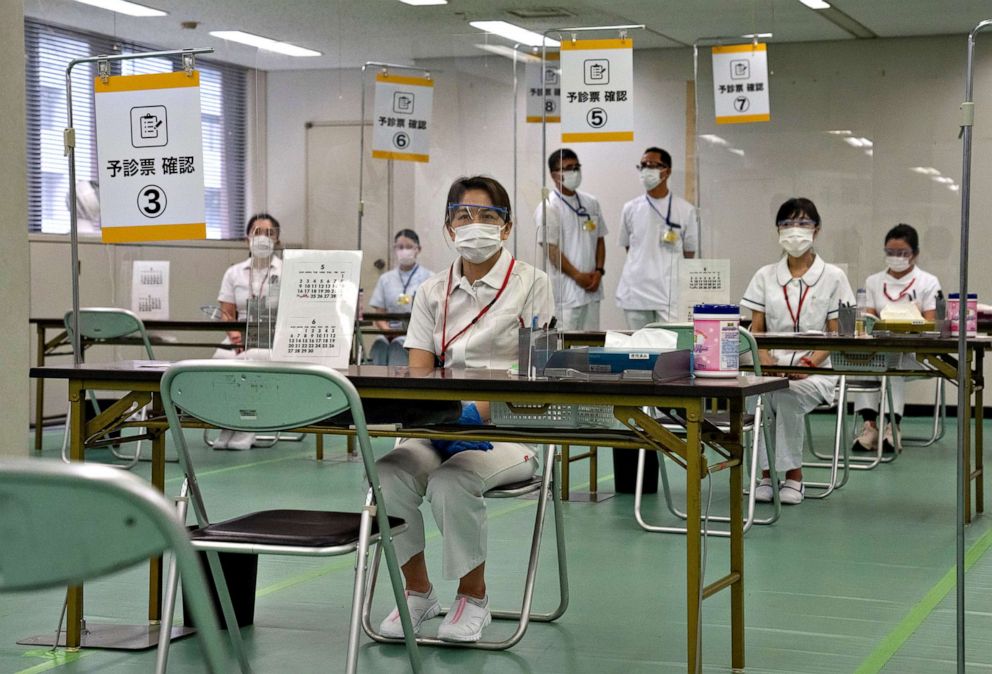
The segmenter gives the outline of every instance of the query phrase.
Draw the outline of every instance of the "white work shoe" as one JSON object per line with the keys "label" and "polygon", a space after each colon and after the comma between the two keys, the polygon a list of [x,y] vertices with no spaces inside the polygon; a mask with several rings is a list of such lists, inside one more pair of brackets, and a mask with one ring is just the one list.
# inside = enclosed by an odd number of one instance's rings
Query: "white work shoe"
{"label": "white work shoe", "polygon": [[[441,608],[432,587],[427,597],[412,595],[409,591],[405,592],[414,633],[419,634],[422,623],[439,615]],[[379,631],[382,636],[400,639],[404,637],[403,630],[398,608],[394,608],[392,612],[382,621]]]}
{"label": "white work shoe", "polygon": [[251,432],[235,431],[225,445],[228,450],[248,450],[252,448],[255,438],[255,433]]}
{"label": "white work shoe", "polygon": [[761,478],[761,479],[755,489],[755,501],[757,502],[768,503],[773,501],[773,490],[771,478]]}
{"label": "white work shoe", "polygon": [[437,634],[438,638],[445,641],[468,642],[475,642],[479,640],[483,629],[491,623],[491,616],[487,597],[485,606],[481,607],[472,602],[464,595],[459,594],[439,628]]}
{"label": "white work shoe", "polygon": [[892,424],[887,424],[882,442],[883,444],[883,453],[891,453],[895,452],[895,444]]}
{"label": "white work shoe", "polygon": [[802,503],[804,499],[804,486],[802,482],[790,479],[786,479],[780,486],[779,495],[781,503],[789,505],[796,505]]}
{"label": "white work shoe", "polygon": [[852,448],[855,451],[876,451],[878,445],[879,435],[877,425],[873,422],[865,421],[861,433],[856,437],[855,442]]}
{"label": "white work shoe", "polygon": [[212,444],[212,448],[216,450],[227,449],[229,443],[235,432],[232,430],[226,429],[222,429],[217,437]]}

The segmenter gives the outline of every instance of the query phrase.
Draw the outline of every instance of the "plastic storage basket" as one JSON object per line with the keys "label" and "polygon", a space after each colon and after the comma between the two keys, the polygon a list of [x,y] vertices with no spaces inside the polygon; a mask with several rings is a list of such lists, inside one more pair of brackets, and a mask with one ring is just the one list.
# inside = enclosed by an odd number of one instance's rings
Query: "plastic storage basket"
{"label": "plastic storage basket", "polygon": [[902,354],[898,352],[832,352],[830,357],[832,368],[854,371],[881,372],[898,368]]}
{"label": "plastic storage basket", "polygon": [[491,416],[494,424],[504,426],[538,427],[551,428],[589,428],[612,429],[625,427],[614,417],[612,406],[604,405],[564,404],[522,404],[499,402],[492,402],[491,407]]}

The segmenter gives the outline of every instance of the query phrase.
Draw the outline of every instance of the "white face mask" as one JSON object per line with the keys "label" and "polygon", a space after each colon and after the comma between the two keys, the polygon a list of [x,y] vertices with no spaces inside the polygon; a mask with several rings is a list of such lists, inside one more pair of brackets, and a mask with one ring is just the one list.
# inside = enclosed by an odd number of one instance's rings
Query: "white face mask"
{"label": "white face mask", "polygon": [[502,245],[502,226],[493,224],[479,223],[473,223],[454,228],[455,238],[455,247],[460,256],[472,263],[479,264],[489,259],[499,251]]}
{"label": "white face mask", "polygon": [[658,186],[661,182],[661,169],[657,168],[644,168],[640,170],[640,179],[645,189],[649,191]]}
{"label": "white face mask", "polygon": [[275,246],[275,241],[266,235],[256,235],[250,238],[250,251],[253,256],[259,258],[268,258],[272,256]]}
{"label": "white face mask", "polygon": [[581,172],[579,169],[574,171],[563,171],[561,181],[562,187],[572,191],[576,190],[580,186],[582,178]]}
{"label": "white face mask", "polygon": [[409,266],[415,263],[417,255],[416,249],[412,248],[401,248],[396,250],[396,256],[400,265],[405,266]]}
{"label": "white face mask", "polygon": [[911,258],[900,257],[896,256],[885,256],[885,262],[890,270],[897,273],[903,272],[909,269],[911,265]]}
{"label": "white face mask", "polygon": [[800,257],[812,247],[814,235],[814,230],[809,228],[801,227],[791,227],[780,230],[779,235],[779,243],[788,255],[795,257]]}

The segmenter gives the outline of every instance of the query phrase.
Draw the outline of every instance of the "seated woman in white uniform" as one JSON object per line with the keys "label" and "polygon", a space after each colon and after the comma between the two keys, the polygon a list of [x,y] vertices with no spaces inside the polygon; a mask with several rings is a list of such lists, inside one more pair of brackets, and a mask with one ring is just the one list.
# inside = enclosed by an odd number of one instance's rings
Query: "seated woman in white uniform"
{"label": "seated woman in white uniform", "polygon": [[[449,189],[444,226],[460,257],[421,285],[415,301],[405,344],[411,369],[436,367],[509,369],[517,363],[518,328],[534,320],[543,325],[550,320],[554,301],[548,275],[515,258],[502,247],[512,228],[510,200],[505,189],[493,178],[479,176],[457,179]],[[447,442],[407,439],[377,462],[381,484],[391,514],[405,519],[409,529],[395,537],[395,548],[405,577],[408,601],[415,630],[419,631],[423,622],[438,615],[440,607],[427,572],[423,516],[418,508],[426,498],[443,537],[442,575],[459,583],[451,609],[438,629],[438,638],[451,641],[476,642],[491,619],[486,590],[487,518],[484,493],[494,487],[532,478],[538,467],[534,449],[519,443]],[[487,402],[463,403],[462,423],[481,423],[490,417]],[[382,635],[403,637],[396,609],[381,624]]]}
{"label": "seated woman in white uniform", "polygon": [[[919,268],[916,264],[919,253],[919,235],[911,225],[898,224],[886,234],[884,242],[886,269],[867,278],[865,286],[868,302],[867,311],[877,317],[889,312],[896,317],[917,318],[932,321],[936,315],[936,297],[941,288],[937,277]],[[864,451],[876,451],[879,438],[877,422],[880,399],[880,393],[862,393],[854,396],[855,408],[865,421],[862,430],[852,449]],[[900,424],[905,404],[905,377],[891,377],[892,403],[896,423]],[[883,451],[893,452],[894,445],[892,426],[887,425],[883,440]],[[904,354],[900,361],[900,369],[914,369],[919,367],[914,354]]]}
{"label": "seated woman in white uniform", "polygon": [[[368,309],[373,312],[403,313],[410,314],[414,298],[419,286],[434,273],[418,264],[417,257],[421,250],[419,236],[412,229],[402,229],[395,235],[393,249],[398,266],[381,275],[376,284]],[[368,352],[372,361],[375,365],[407,365],[408,359],[404,346],[406,336],[397,336],[391,339],[384,335],[378,335]],[[376,321],[375,326],[382,330],[405,330],[406,321]]]}
{"label": "seated woman in white uniform", "polygon": [[[267,212],[252,215],[246,226],[246,240],[249,250],[249,257],[244,261],[234,264],[225,271],[218,296],[222,319],[230,321],[248,321],[249,305],[259,306],[263,297],[269,310],[275,307],[271,303],[278,299],[276,287],[281,273],[281,259],[274,253],[279,243],[280,229],[279,222]],[[213,445],[214,449],[250,449],[254,440],[254,433],[223,430]],[[231,330],[222,344],[230,348],[218,348],[214,354],[215,358],[238,358],[246,347],[242,330]]]}
{"label": "seated woman in white uniform", "polygon": [[[854,303],[854,296],[843,270],[824,261],[812,248],[821,228],[821,219],[813,202],[804,198],[792,198],[781,205],[776,218],[779,241],[786,254],[779,262],[758,269],[745,291],[741,304],[752,311],[752,331],[756,333],[823,331],[836,332],[839,301]],[[832,401],[837,377],[795,373],[790,375],[790,389],[777,391],[766,396],[774,422],[775,471],[784,473],[785,480],[780,484],[780,500],[786,504],[800,504],[804,497],[802,458],[805,433],[804,416],[820,404]],[[763,366],[784,365],[799,367],[829,367],[829,351],[762,350],[758,354]],[[758,453],[763,475],[754,497],[760,502],[772,501],[772,475],[763,449]],[[759,434],[762,445],[765,439]]]}

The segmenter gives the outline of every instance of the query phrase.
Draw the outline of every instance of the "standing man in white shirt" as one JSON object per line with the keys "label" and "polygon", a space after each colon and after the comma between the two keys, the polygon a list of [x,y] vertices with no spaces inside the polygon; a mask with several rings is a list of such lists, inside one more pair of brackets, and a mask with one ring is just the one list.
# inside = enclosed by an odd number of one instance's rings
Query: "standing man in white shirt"
{"label": "standing man in white shirt", "polygon": [[592,195],[578,190],[582,178],[579,160],[574,150],[563,148],[549,155],[548,168],[555,187],[545,202],[539,205],[535,213],[538,240],[543,246],[545,239],[545,211],[548,225],[546,234],[547,254],[552,266],[551,277],[561,328],[565,330],[599,330],[600,303],[603,296],[602,279],[605,274],[605,236],[608,232],[598,200]]}
{"label": "standing man in white shirt", "polygon": [[694,257],[698,246],[698,222],[695,208],[685,200],[671,193],[667,184],[672,172],[671,154],[662,148],[650,147],[644,153],[637,167],[645,193],[625,204],[622,211],[619,241],[627,253],[616,295],[617,303],[624,311],[628,329],[637,330],[650,323],[675,321],[678,316],[678,283],[680,259]]}

